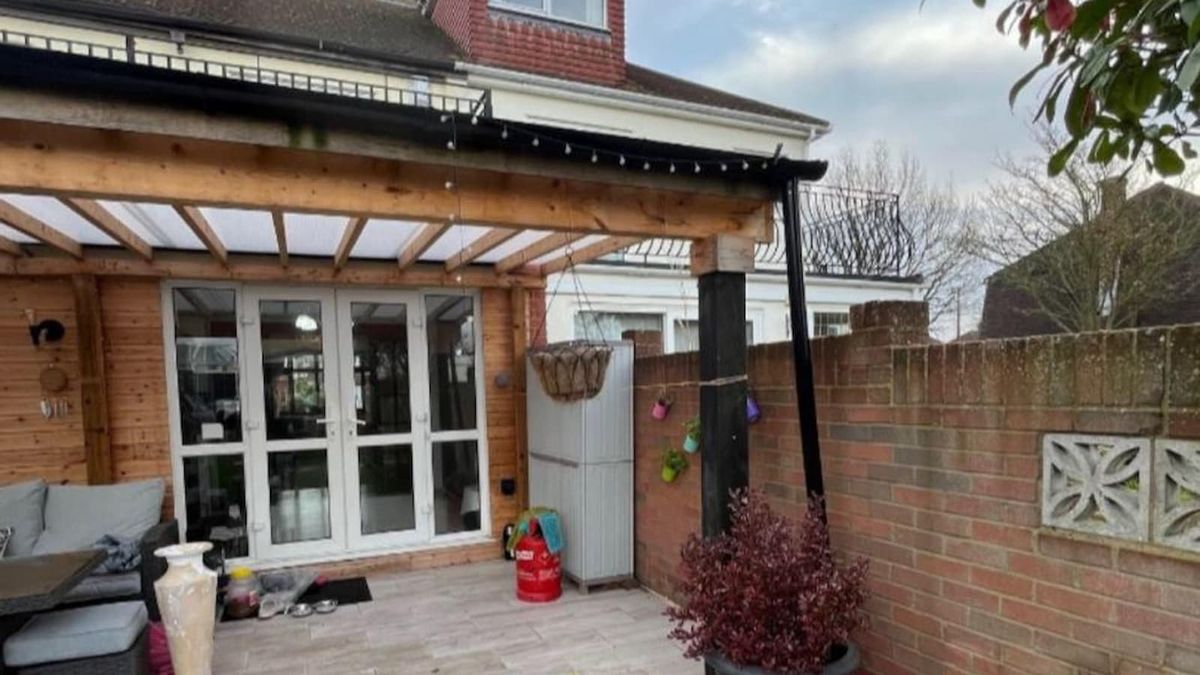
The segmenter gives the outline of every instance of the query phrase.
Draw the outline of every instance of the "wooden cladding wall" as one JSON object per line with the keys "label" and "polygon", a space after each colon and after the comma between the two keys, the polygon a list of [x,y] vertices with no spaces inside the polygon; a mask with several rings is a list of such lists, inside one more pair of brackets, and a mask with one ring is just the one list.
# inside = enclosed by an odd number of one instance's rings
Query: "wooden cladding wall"
{"label": "wooden cladding wall", "polygon": [[[86,483],[87,476],[80,408],[79,367],[73,291],[69,280],[53,278],[33,279],[9,278],[0,285],[0,404],[0,483],[14,483],[41,477],[49,483]],[[40,405],[44,395],[38,376],[48,366],[59,367],[68,377],[67,391],[52,396],[67,400],[69,409],[64,416],[48,419],[43,416]],[[64,323],[67,333],[61,342],[36,348],[31,343],[27,310],[33,311],[35,321],[54,319]]]}
{"label": "wooden cladding wall", "polygon": [[[513,343],[511,301],[509,291],[502,289],[484,289],[481,296],[483,328],[484,368],[489,465],[489,472],[492,526],[492,534],[499,537],[506,522],[514,522],[520,511],[518,495],[504,496],[499,489],[502,478],[514,478],[523,483],[526,477],[518,475],[518,447],[516,428],[513,376],[515,367],[524,366],[515,362]],[[508,384],[501,386],[497,383],[497,376],[506,376]]]}

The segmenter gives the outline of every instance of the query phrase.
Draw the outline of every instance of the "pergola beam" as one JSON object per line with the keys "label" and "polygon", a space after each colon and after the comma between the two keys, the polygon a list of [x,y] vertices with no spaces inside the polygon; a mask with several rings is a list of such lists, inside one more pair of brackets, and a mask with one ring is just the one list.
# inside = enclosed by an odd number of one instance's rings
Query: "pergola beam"
{"label": "pergola beam", "polygon": [[425,225],[407,241],[398,256],[398,267],[403,270],[416,263],[423,254],[449,229],[450,225],[445,223],[431,223]]}
{"label": "pergola beam", "polygon": [[96,201],[88,199],[76,198],[67,198],[60,201],[69,208],[92,225],[128,249],[146,260],[151,260],[153,256],[153,249],[151,245],[135,233],[115,216]]}
{"label": "pergola beam", "polygon": [[447,273],[442,263],[417,263],[404,270],[387,261],[352,260],[341,270],[335,271],[327,259],[293,258],[287,268],[280,265],[277,256],[268,254],[231,254],[225,265],[207,253],[195,252],[158,251],[153,261],[147,261],[119,249],[88,249],[82,261],[43,251],[33,251],[34,255],[14,258],[0,258],[0,276],[67,276],[79,274],[93,274],[97,276],[121,276],[274,283],[336,284],[340,285],[508,288],[517,287],[544,288],[546,282],[538,277],[511,274],[497,275],[491,268],[467,267],[456,273]]}
{"label": "pergola beam", "polygon": [[174,209],[213,256],[223,264],[228,262],[229,254],[219,237],[197,207],[192,205],[175,205]]}
{"label": "pergola beam", "polygon": [[508,256],[496,263],[496,272],[501,273],[507,273],[529,264],[542,257],[583,238],[585,235],[570,233],[555,233],[544,237],[523,249]]}
{"label": "pergola beam", "polygon": [[25,212],[7,201],[0,199],[0,222],[47,245],[59,250],[79,260],[83,257],[82,246],[75,240]]}
{"label": "pergola beam", "polygon": [[539,273],[542,277],[564,271],[573,265],[582,264],[639,243],[643,239],[638,237],[610,237],[575,251],[569,255],[565,254],[540,266]]}
{"label": "pergola beam", "polygon": [[15,257],[19,257],[24,255],[24,252],[19,244],[6,237],[0,236],[0,254]]}
{"label": "pergola beam", "polygon": [[456,170],[455,191],[444,189],[452,168],[440,165],[217,141],[9,120],[0,122],[0,192],[9,192],[258,210],[347,215],[435,223],[456,221],[512,229],[535,229],[623,236],[702,238],[716,234],[735,234],[765,240],[771,236],[772,199],[630,185],[620,181],[604,182],[463,167]]}
{"label": "pergola beam", "polygon": [[286,229],[285,217],[282,211],[277,210],[273,210],[271,214],[277,245],[281,265],[285,267],[288,265],[289,256]]}
{"label": "pergola beam", "polygon": [[472,262],[481,256],[503,244],[519,234],[521,230],[492,229],[465,246],[458,252],[446,260],[445,264],[447,272],[452,272]]}
{"label": "pergola beam", "polygon": [[351,254],[355,245],[362,233],[368,220],[367,218],[359,217],[351,217],[344,228],[343,234],[334,256],[334,269],[339,270],[343,268],[349,260]]}

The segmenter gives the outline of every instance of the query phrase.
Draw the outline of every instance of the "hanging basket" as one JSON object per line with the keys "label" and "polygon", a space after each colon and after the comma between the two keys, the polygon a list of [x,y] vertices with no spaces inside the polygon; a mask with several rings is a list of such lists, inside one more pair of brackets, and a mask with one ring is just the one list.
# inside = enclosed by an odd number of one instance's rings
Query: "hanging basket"
{"label": "hanging basket", "polygon": [[603,388],[607,369],[613,349],[605,344],[575,341],[557,343],[529,350],[529,358],[546,394],[558,402],[568,402],[594,398]]}

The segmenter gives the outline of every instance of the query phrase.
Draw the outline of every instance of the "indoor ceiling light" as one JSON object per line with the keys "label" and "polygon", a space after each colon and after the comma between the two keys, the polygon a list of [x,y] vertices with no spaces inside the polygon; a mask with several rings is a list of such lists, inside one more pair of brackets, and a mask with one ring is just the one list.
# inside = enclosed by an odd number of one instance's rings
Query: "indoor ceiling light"
{"label": "indoor ceiling light", "polygon": [[319,325],[316,319],[307,314],[301,314],[297,316],[294,324],[297,329],[303,332],[313,332],[319,330]]}

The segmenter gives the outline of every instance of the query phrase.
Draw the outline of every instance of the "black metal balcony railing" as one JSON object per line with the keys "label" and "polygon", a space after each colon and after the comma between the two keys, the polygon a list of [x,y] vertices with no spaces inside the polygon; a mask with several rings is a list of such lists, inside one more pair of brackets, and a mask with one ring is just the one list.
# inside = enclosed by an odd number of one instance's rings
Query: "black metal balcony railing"
{"label": "black metal balcony railing", "polygon": [[[803,230],[805,268],[808,273],[827,276],[882,278],[905,278],[917,274],[912,235],[901,219],[898,195],[819,185],[801,186],[799,211]],[[652,239],[620,252],[609,259],[630,264],[685,265],[690,253],[690,242],[682,240]],[[757,245],[756,262],[761,269],[783,269],[786,263],[781,213],[777,205],[775,222],[776,232],[773,242]]]}

